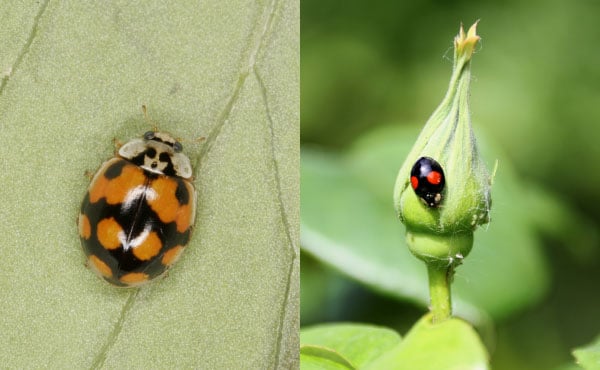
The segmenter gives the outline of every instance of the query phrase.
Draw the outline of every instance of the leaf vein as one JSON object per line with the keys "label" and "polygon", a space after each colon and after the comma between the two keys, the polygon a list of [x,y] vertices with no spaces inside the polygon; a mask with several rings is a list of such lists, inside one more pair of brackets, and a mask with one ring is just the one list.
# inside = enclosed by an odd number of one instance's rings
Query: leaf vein
{"label": "leaf vein", "polygon": [[[255,41],[250,50],[247,62],[243,64],[239,72],[238,77],[232,92],[224,107],[206,138],[205,146],[203,145],[195,167],[198,171],[202,163],[202,159],[209,153],[213,146],[223,127],[228,120],[238,99],[248,77],[255,68],[257,56],[263,46],[264,41],[270,30],[272,25],[274,16],[279,0],[273,0],[266,6],[262,17],[259,17],[252,34],[257,33],[257,29],[260,30],[260,35],[255,37]],[[242,54],[246,54],[247,50],[244,50]]]}
{"label": "leaf vein", "polygon": [[31,46],[38,32],[38,26],[39,22],[47,7],[50,0],[45,0],[41,5],[37,13],[34,18],[33,25],[29,35],[26,41],[9,70],[10,72],[5,73],[5,74],[0,81],[0,96],[2,95],[7,84],[10,76],[18,69],[21,64],[23,60],[25,55],[29,52]]}
{"label": "leaf vein", "polygon": [[100,350],[95,357],[90,368],[92,370],[99,369],[103,366],[107,356],[110,351],[116,342],[121,331],[127,315],[131,309],[140,290],[139,288],[132,291],[129,296],[123,307],[115,325],[112,330],[109,334],[106,341]]}
{"label": "leaf vein", "polygon": [[[260,47],[255,49],[251,57],[251,66],[259,86],[261,95],[266,113],[270,138],[271,159],[276,183],[276,193],[278,206],[282,224],[287,241],[287,245],[291,254],[286,279],[285,290],[278,324],[277,325],[277,336],[274,350],[274,354],[273,368],[278,369],[280,365],[282,345],[284,338],[284,327],[291,291],[292,280],[294,272],[294,267],[298,257],[298,247],[294,240],[291,231],[291,225],[286,208],[283,195],[280,169],[276,154],[274,122],[268,98],[267,90],[263,80],[259,72],[256,67],[256,57],[260,51]],[[263,45],[273,26],[275,15],[280,5],[280,1],[273,0],[270,5],[268,17],[262,32],[261,37],[260,45]]]}
{"label": "leaf vein", "polygon": [[297,246],[291,234],[291,225],[286,209],[282,194],[281,175],[280,176],[279,164],[276,157],[274,123],[268,102],[267,91],[259,72],[255,70],[255,75],[259,85],[266,112],[270,137],[271,160],[273,168],[276,185],[276,189],[277,203],[285,235],[288,242],[288,246],[291,252],[291,258],[286,279],[286,287],[277,329],[277,337],[274,357],[275,355],[274,368],[279,368],[280,353],[283,339],[283,329],[286,313],[286,309],[290,298],[291,284],[294,267],[297,257]]}

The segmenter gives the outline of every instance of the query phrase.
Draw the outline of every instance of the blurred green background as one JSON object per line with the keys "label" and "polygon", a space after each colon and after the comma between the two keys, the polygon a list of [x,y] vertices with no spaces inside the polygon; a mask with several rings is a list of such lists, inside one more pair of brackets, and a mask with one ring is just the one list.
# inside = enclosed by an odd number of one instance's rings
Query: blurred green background
{"label": "blurred green background", "polygon": [[598,240],[600,190],[600,1],[419,1],[326,1],[306,0],[301,2],[301,107],[302,163],[301,186],[302,238],[302,325],[333,321],[358,321],[385,325],[404,333],[426,311],[427,291],[425,267],[406,251],[402,227],[393,212],[392,191],[396,173],[420,129],[446,92],[452,66],[452,41],[462,21],[467,28],[479,18],[478,34],[483,37],[472,62],[471,106],[473,123],[484,159],[490,170],[498,159],[498,168],[492,194],[492,223],[476,233],[474,250],[458,270],[453,290],[457,314],[473,322],[487,345],[494,369],[558,369],[573,362],[572,349],[589,343],[600,334],[600,247]]}

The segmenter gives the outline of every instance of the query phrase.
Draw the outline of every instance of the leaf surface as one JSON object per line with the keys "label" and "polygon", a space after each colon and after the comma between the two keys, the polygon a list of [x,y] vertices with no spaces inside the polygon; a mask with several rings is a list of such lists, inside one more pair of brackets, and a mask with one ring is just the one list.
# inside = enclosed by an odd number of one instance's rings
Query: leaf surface
{"label": "leaf surface", "polygon": [[442,369],[449,370],[481,370],[488,369],[488,356],[486,350],[474,329],[468,323],[456,318],[451,318],[440,323],[432,324],[430,315],[426,315],[416,323],[400,344],[369,364],[364,368],[371,370],[407,370],[411,369],[432,370]]}
{"label": "leaf surface", "polygon": [[301,369],[317,369],[335,365],[343,369],[359,369],[382,354],[396,346],[401,340],[400,336],[393,330],[372,325],[348,323],[337,323],[333,324],[324,324],[303,328],[301,332]]}
{"label": "leaf surface", "polygon": [[[9,368],[47,367],[52,368],[188,368],[293,367],[298,365],[298,259],[299,5],[297,1],[193,1],[133,3],[122,1],[64,3],[49,1],[5,5],[2,15],[0,65],[3,72],[0,88],[0,154],[2,158],[0,246],[5,262],[0,270],[0,363]],[[119,290],[104,283],[86,269],[75,223],[89,180],[84,176],[113,155],[115,138],[124,142],[152,128],[143,118],[139,107],[146,103],[151,118],[160,128],[183,139],[184,151],[192,160],[199,204],[194,235],[183,256],[166,277],[138,290]]]}
{"label": "leaf surface", "polygon": [[587,370],[595,370],[600,369],[600,336],[592,343],[584,347],[578,348],[572,352],[575,357],[577,363],[583,368]]}

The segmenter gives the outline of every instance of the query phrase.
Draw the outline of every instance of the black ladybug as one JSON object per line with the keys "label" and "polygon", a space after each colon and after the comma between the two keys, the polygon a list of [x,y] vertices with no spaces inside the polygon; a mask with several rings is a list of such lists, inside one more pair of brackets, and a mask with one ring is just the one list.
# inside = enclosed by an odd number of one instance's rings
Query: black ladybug
{"label": "black ladybug", "polygon": [[445,176],[441,165],[436,161],[429,157],[421,157],[416,161],[411,170],[410,180],[412,188],[415,192],[426,205],[430,207],[438,207],[442,200],[442,194],[445,184]]}

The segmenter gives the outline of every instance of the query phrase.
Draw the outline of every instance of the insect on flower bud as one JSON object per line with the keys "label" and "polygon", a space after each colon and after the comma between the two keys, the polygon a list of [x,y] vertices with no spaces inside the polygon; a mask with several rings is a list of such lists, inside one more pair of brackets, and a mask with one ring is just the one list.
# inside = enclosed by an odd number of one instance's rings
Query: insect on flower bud
{"label": "insect on flower bud", "polygon": [[439,261],[445,263],[458,262],[469,253],[472,245],[474,231],[477,226],[489,222],[489,212],[491,204],[490,191],[490,177],[479,155],[474,134],[471,125],[469,105],[470,79],[470,62],[475,46],[480,38],[476,33],[476,22],[465,35],[462,26],[454,41],[454,60],[453,71],[447,93],[442,102],[429,119],[399,171],[394,191],[394,204],[399,217],[406,227],[409,246],[412,252],[418,257],[427,261]]}

